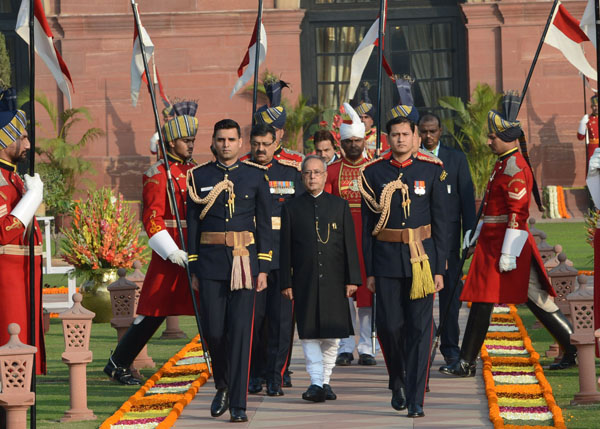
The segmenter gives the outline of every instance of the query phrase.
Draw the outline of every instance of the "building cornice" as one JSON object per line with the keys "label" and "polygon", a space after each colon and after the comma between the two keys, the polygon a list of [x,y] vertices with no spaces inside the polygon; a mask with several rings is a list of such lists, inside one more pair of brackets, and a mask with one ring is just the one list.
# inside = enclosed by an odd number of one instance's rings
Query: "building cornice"
{"label": "building cornice", "polygon": [[[220,33],[217,29],[228,28],[227,35],[237,35],[248,34],[256,19],[256,10],[232,11],[150,13],[142,14],[141,18],[144,26],[153,37],[166,37],[170,35],[178,37],[195,36],[212,36]],[[58,38],[75,39],[86,39],[100,37],[122,37],[122,33],[133,35],[133,20],[131,14],[112,14],[78,15],[62,14],[49,17],[50,25]],[[305,10],[289,10],[271,9],[265,11],[263,21],[265,25],[271,27],[269,34],[301,32],[300,23],[305,15]]]}

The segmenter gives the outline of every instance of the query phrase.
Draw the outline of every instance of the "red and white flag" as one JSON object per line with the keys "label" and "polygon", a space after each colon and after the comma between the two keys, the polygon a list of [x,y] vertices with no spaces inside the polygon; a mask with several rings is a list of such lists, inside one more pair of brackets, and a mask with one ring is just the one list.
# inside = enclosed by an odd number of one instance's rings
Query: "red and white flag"
{"label": "red and white flag", "polygon": [[[249,45],[245,55],[238,69],[237,73],[239,78],[234,86],[229,98],[232,98],[250,79],[254,73],[257,42],[258,26],[258,19],[257,19]],[[267,41],[266,32],[263,24],[261,20],[260,25],[260,39],[259,62],[259,67],[265,61],[267,50]]]}
{"label": "red and white flag", "polygon": [[[131,84],[130,88],[132,104],[135,107],[138,101],[140,88],[142,81],[147,82],[142,54],[139,41],[140,36],[134,21],[133,53],[131,63]],[[147,60],[149,61],[153,55],[154,51],[154,45],[145,29],[140,22],[141,38]]]}
{"label": "red and white flag", "polygon": [[[42,59],[52,74],[56,81],[59,88],[67,98],[70,106],[72,105],[71,101],[71,97],[67,80],[73,85],[71,77],[68,69],[60,54],[53,43],[53,36],[44,12],[41,0],[34,0],[34,47],[35,51]],[[29,45],[29,28],[30,0],[22,0],[17,19],[15,32]]]}
{"label": "red and white flag", "polygon": [[563,5],[559,2],[553,17],[545,39],[546,43],[560,50],[567,60],[582,73],[590,79],[597,80],[597,75],[596,70],[590,65],[584,54],[582,43],[590,40],[580,27],[579,21],[570,14]]}
{"label": "red and white flag", "polygon": [[[351,62],[351,74],[348,89],[346,96],[346,100],[349,100],[353,98],[361,80],[364,70],[366,67],[374,47],[379,45],[379,26],[380,18],[379,15],[367,32],[353,55]],[[391,68],[384,57],[382,59],[383,67],[388,75],[393,79]],[[385,28],[387,16],[387,1],[384,10],[384,28]]]}

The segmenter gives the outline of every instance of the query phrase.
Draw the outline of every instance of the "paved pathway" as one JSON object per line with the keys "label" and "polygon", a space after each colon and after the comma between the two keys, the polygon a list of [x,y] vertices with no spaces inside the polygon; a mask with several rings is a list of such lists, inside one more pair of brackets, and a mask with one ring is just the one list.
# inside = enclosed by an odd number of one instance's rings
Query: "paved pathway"
{"label": "paved pathway", "polygon": [[[481,363],[478,367],[478,374],[475,378],[458,379],[443,376],[436,370],[442,363],[441,353],[437,354],[431,373],[430,386],[431,390],[426,397],[424,418],[410,419],[406,417],[406,411],[398,412],[390,407],[391,392],[387,388],[387,373],[382,357],[378,355],[378,365],[373,367],[355,365],[334,368],[331,385],[338,396],[338,400],[315,404],[302,400],[301,395],[310,383],[305,368],[301,346],[297,339],[294,346],[291,369],[295,372],[292,377],[294,387],[285,389],[284,397],[268,397],[263,392],[257,395],[249,395],[247,411],[249,421],[245,424],[235,424],[236,428],[338,428],[412,428],[425,429],[442,428],[451,429],[492,428],[488,415],[487,400],[481,375]],[[217,419],[211,418],[209,408],[215,391],[213,381],[209,380],[200,390],[195,398],[184,410],[174,427],[178,429],[205,427],[217,427],[229,424],[229,412]],[[463,330],[469,312],[465,305],[461,311],[461,323]]]}

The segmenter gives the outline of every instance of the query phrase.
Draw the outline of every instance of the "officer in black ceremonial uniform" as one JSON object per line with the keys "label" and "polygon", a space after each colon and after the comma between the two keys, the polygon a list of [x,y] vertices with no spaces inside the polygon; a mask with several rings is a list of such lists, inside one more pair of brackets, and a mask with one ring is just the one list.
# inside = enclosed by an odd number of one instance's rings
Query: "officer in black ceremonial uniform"
{"label": "officer in black ceremonial uniform", "polygon": [[255,321],[253,335],[250,381],[248,388],[249,393],[259,393],[262,389],[262,376],[265,376],[267,383],[267,396],[283,396],[282,377],[286,366],[293,328],[292,323],[292,302],[281,295],[279,281],[279,249],[281,222],[281,208],[285,202],[304,192],[300,170],[302,157],[281,147],[277,147],[276,130],[273,126],[263,123],[259,123],[252,128],[250,138],[251,152],[240,159],[244,160],[248,159],[267,168],[267,174],[272,204],[271,222],[273,234],[273,253],[267,289],[257,294],[255,308]]}
{"label": "officer in black ceremonial uniform", "polygon": [[188,191],[187,212],[189,255],[189,264],[192,275],[192,287],[199,290],[201,320],[203,331],[212,360],[214,381],[217,391],[211,407],[211,416],[216,417],[222,415],[229,406],[232,422],[247,422],[246,405],[252,329],[253,329],[255,293],[265,289],[272,256],[271,199],[264,167],[247,161],[242,162],[237,159],[242,143],[239,125],[233,120],[226,119],[215,123],[212,144],[217,160],[197,166],[188,175]]}
{"label": "officer in black ceremonial uniform", "polygon": [[[363,167],[360,189],[363,197],[362,207],[363,225],[363,250],[368,288],[376,293],[376,321],[378,336],[389,372],[389,389],[393,391],[391,406],[398,411],[408,407],[408,417],[422,417],[433,328],[433,294],[443,288],[443,275],[445,271],[447,235],[444,214],[446,191],[444,182],[446,175],[439,160],[432,156],[420,153],[413,154],[413,137],[416,129],[413,121],[403,116],[397,116],[388,122],[387,127],[391,152]],[[403,106],[404,110],[410,110],[413,106]]]}

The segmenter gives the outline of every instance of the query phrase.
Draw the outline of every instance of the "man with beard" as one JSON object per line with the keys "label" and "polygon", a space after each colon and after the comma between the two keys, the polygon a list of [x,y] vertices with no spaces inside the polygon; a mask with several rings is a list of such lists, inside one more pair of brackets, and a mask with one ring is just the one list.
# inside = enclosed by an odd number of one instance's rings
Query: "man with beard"
{"label": "man with beard", "polygon": [[[445,181],[448,196],[445,214],[448,224],[448,268],[444,276],[444,283],[446,287],[439,292],[439,300],[440,320],[444,320],[440,349],[448,365],[459,359],[459,336],[460,332],[458,320],[461,303],[459,298],[463,283],[460,279],[455,292],[453,284],[456,280],[460,263],[461,235],[461,229],[468,243],[471,232],[475,226],[476,217],[473,185],[466,157],[463,152],[441,144],[440,137],[442,133],[440,118],[431,113],[427,113],[419,119],[418,125],[423,147],[441,160],[448,175]],[[448,310],[447,317],[444,313]]]}
{"label": "man with beard", "polygon": [[312,383],[302,396],[304,400],[315,402],[335,400],[336,396],[329,383],[337,352],[339,339],[353,334],[346,297],[351,297],[361,280],[352,217],[346,200],[324,192],[327,166],[322,158],[312,155],[305,158],[302,164],[302,176],[306,193],[287,202],[282,209],[281,248],[280,257],[281,278],[280,285],[282,293],[295,303],[298,331],[306,361],[306,367]]}
{"label": "man with beard", "polygon": [[192,158],[198,121],[194,116],[197,106],[194,102],[180,102],[173,106],[176,116],[165,123],[162,129],[175,193],[175,204],[171,203],[167,188],[167,175],[163,160],[158,161],[143,174],[143,206],[142,221],[149,238],[148,244],[153,251],[151,261],[146,274],[137,309],[137,317],[121,339],[105,367],[104,372],[116,381],[128,385],[141,385],[141,381],[133,377],[129,368],[132,363],[141,350],[151,338],[167,316],[176,315],[194,315],[186,269],[187,253],[179,248],[180,239],[173,206],[177,208],[181,220],[184,237],[186,233],[186,174],[196,165]]}
{"label": "man with beard", "polygon": [[502,113],[493,110],[488,113],[488,144],[492,152],[498,156],[484,198],[482,218],[471,241],[470,246],[478,239],[469,272],[460,299],[472,302],[460,351],[460,359],[451,364],[440,367],[440,372],[447,375],[462,377],[474,377],[476,369],[476,358],[485,340],[495,303],[525,304],[557,341],[565,352],[561,362],[551,365],[550,369],[562,369],[576,364],[576,347],[569,342],[573,330],[572,325],[551,298],[556,296],[533,237],[528,229],[530,198],[535,182],[532,171],[519,149],[519,139],[523,138],[521,124],[517,119],[521,98],[512,92],[504,95]]}
{"label": "man with beard", "polygon": [[[0,344],[5,345],[9,339],[8,324],[17,323],[21,328],[19,338],[23,344],[30,344],[31,329],[35,329],[37,351],[35,361],[35,374],[46,374],[46,365],[44,339],[42,329],[41,279],[42,273],[42,234],[34,214],[43,199],[43,184],[37,172],[33,177],[26,174],[23,181],[17,171],[17,163],[27,160],[30,144],[27,131],[27,119],[24,111],[16,109],[16,98],[14,89],[10,88],[0,94],[0,256],[0,333]],[[34,234],[35,293],[33,297],[30,296],[30,233]],[[35,299],[35,326],[31,327],[30,300]]]}
{"label": "man with beard", "polygon": [[273,234],[273,252],[270,272],[268,276],[268,288],[256,294],[250,379],[248,389],[249,393],[259,393],[262,389],[262,376],[266,378],[268,396],[283,396],[282,379],[286,365],[293,331],[292,318],[292,303],[281,295],[279,283],[279,240],[281,225],[281,208],[284,203],[304,192],[300,172],[301,162],[281,157],[278,159],[274,158],[275,153],[284,151],[281,147],[278,148],[275,140],[276,130],[271,125],[260,123],[252,128],[250,136],[251,153],[241,158],[242,161],[249,158],[254,162],[266,167],[272,201],[271,221]]}
{"label": "man with beard", "polygon": [[[364,134],[365,126],[355,111],[348,103],[344,103],[344,109],[351,121],[346,121],[340,126],[341,144],[344,154],[342,159],[328,166],[325,190],[348,201],[353,220],[358,250],[362,285],[366,284],[362,246],[361,196],[358,186],[360,178],[360,168],[368,161],[364,156],[365,143]],[[377,341],[375,353],[372,349],[371,338],[372,303],[373,295],[366,287],[359,287],[354,297],[349,299],[350,312],[354,330],[359,334],[359,342],[357,347],[354,336],[343,338],[340,343],[336,365],[348,366],[354,358],[353,353],[356,347],[359,355],[358,365],[376,365],[375,355],[379,345]]]}
{"label": "man with beard", "polygon": [[272,258],[272,215],[270,191],[266,174],[267,168],[249,161],[239,161],[238,156],[242,143],[240,127],[234,120],[225,119],[215,123],[212,141],[217,160],[199,165],[188,174],[187,222],[188,226],[189,261],[193,290],[199,290],[200,317],[207,346],[212,359],[214,381],[217,392],[211,405],[211,416],[218,417],[229,408],[231,422],[247,422],[246,407],[251,341],[254,317],[255,294],[265,289]]}

